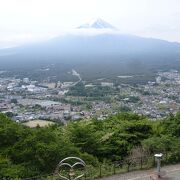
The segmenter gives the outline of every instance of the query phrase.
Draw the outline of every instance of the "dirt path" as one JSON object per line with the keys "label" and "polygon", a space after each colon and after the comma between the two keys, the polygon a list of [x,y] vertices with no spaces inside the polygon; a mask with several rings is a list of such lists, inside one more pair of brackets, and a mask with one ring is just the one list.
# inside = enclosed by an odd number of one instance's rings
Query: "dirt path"
{"label": "dirt path", "polygon": [[[155,180],[155,178],[154,171],[155,173],[156,169],[150,169],[152,170],[140,171],[130,172],[128,173],[111,176],[107,177],[99,178],[99,180]],[[175,165],[165,166],[160,170],[166,174],[160,179],[169,180],[180,180],[180,164]]]}

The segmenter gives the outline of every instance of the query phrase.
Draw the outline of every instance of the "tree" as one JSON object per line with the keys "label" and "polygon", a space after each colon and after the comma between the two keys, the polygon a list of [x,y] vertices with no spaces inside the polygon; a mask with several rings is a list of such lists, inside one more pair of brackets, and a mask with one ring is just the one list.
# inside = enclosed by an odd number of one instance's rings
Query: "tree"
{"label": "tree", "polygon": [[84,123],[81,122],[77,123],[71,123],[67,128],[67,132],[71,142],[77,146],[82,152],[86,152],[90,154],[96,155],[96,149],[98,148],[99,144],[99,139],[100,137],[98,133],[96,133],[94,128],[92,124]]}

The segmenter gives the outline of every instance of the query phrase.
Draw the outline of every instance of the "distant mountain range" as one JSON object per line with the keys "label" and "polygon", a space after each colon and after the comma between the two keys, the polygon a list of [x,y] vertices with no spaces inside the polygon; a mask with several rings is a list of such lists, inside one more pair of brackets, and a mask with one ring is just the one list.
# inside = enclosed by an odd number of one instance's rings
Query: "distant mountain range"
{"label": "distant mountain range", "polygon": [[83,78],[88,79],[91,75],[91,78],[107,77],[111,77],[123,74],[132,74],[137,73],[142,74],[150,71],[154,72],[160,69],[168,69],[173,68],[180,69],[180,44],[157,39],[140,37],[126,34],[122,34],[112,25],[100,19],[86,24],[85,24],[66,34],[46,41],[32,44],[29,44],[18,47],[0,50],[0,60],[1,68],[15,68],[19,67],[19,71],[23,68],[35,68],[43,65],[54,64],[59,64],[59,71],[63,71],[63,66],[66,71],[71,68],[74,68],[80,72]]}

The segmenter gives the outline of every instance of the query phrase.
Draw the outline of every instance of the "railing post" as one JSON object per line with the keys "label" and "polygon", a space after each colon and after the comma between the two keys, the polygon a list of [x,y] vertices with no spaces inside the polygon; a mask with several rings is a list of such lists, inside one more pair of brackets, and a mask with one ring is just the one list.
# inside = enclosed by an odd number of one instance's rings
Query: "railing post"
{"label": "railing post", "polygon": [[142,169],[143,164],[142,155],[141,157],[141,161],[140,159],[141,167],[141,171]]}
{"label": "railing post", "polygon": [[101,167],[101,163],[99,167],[100,168],[99,171],[100,169],[99,176],[101,177],[102,176],[102,172],[101,169],[102,171]]}
{"label": "railing post", "polygon": [[116,168],[115,170],[116,166],[114,162],[113,169],[113,173],[116,174]]}
{"label": "railing post", "polygon": [[128,158],[127,165],[128,165],[127,168],[127,172],[131,171],[130,170],[130,162]]}

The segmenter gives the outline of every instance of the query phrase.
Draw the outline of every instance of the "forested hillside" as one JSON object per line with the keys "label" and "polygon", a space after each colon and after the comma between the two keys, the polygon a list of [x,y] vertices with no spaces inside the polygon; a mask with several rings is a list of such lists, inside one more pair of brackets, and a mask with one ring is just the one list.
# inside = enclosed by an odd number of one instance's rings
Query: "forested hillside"
{"label": "forested hillside", "polygon": [[143,148],[143,152],[147,152],[151,154],[161,152],[167,155],[168,162],[180,162],[180,112],[175,116],[171,115],[167,118],[163,120],[151,121],[145,117],[130,113],[122,113],[108,118],[106,120],[100,121],[95,119],[89,120],[85,120],[74,122],[69,122],[67,126],[54,125],[43,128],[38,127],[31,129],[16,123],[1,114],[0,117],[0,179],[3,177],[7,178],[8,177],[12,178],[21,177],[29,177],[41,174],[41,175],[51,173],[55,170],[59,161],[68,156],[77,156],[82,158],[88,164],[96,166],[105,159],[110,162],[124,159],[129,156],[133,149]]}

